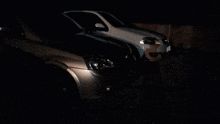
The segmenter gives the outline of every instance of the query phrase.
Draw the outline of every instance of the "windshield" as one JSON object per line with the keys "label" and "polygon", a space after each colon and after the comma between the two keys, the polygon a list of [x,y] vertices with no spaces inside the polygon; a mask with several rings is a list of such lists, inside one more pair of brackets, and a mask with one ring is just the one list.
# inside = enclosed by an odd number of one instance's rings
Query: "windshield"
{"label": "windshield", "polygon": [[124,23],[120,21],[115,17],[107,13],[103,12],[99,12],[99,14],[105,18],[112,26],[117,27],[124,27]]}
{"label": "windshield", "polygon": [[87,29],[95,30],[96,29],[95,25],[96,23],[100,23],[104,25],[105,25],[103,21],[96,15],[91,13],[77,12],[69,12],[71,13],[67,13],[66,15],[73,19],[75,22],[79,24],[82,28]]}

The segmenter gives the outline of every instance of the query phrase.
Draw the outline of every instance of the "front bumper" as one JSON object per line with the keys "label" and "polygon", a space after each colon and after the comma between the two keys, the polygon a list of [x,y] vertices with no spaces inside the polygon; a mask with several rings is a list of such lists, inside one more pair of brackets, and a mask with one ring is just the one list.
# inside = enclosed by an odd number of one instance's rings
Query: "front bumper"
{"label": "front bumper", "polygon": [[143,47],[145,53],[145,57],[150,61],[157,61],[162,59],[163,58],[163,54],[167,53],[167,52],[171,51],[171,46],[169,45],[149,45],[145,44]]}
{"label": "front bumper", "polygon": [[130,85],[129,83],[124,80],[133,80],[135,79],[135,75],[132,70],[133,69],[124,68],[120,68],[108,70],[102,70],[96,71],[90,70],[86,70],[74,68],[71,68],[71,69],[77,77],[78,78],[78,82],[77,83],[81,97],[81,99],[95,99],[103,97],[110,92],[114,92],[116,90],[123,90],[121,87],[128,85]]}

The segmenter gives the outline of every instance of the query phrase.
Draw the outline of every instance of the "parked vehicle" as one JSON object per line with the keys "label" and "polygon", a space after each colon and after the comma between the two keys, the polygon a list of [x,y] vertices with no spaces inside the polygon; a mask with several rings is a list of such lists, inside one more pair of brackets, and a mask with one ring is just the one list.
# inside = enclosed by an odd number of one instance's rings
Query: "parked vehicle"
{"label": "parked vehicle", "polygon": [[[137,58],[142,57],[146,57],[148,60],[153,61],[157,61],[161,59],[163,53],[169,52],[171,49],[170,44],[169,46],[169,41],[166,36],[163,35],[155,32],[145,30],[136,28],[138,27],[133,26],[129,26],[122,22],[112,15],[106,12],[98,11],[93,11],[84,10],[80,11],[67,11],[63,12],[63,15],[72,20],[78,27],[84,31],[81,35],[88,35],[91,37],[99,38],[102,37],[110,37],[116,39],[118,39],[131,44],[135,46],[139,53],[139,56],[136,56]],[[92,34],[90,33],[86,33],[88,32],[92,32]]]}
{"label": "parked vehicle", "polygon": [[[10,111],[15,111],[15,113],[23,116],[28,115],[25,119],[30,119],[30,123],[36,118],[31,119],[28,117],[35,117],[37,112],[39,117],[53,120],[56,119],[62,121],[62,117],[66,118],[68,115],[72,120],[72,113],[80,114],[81,107],[83,107],[84,100],[93,100],[116,94],[131,85],[125,80],[135,80],[135,76],[133,72],[135,68],[136,59],[130,49],[129,45],[119,40],[106,38],[100,39],[96,39],[83,35],[71,35],[74,33],[83,33],[73,26],[71,21],[60,13],[53,14],[49,13],[39,13],[35,14],[31,12],[29,16],[24,13],[17,14],[19,25],[24,32],[26,38],[12,37],[9,36],[3,40],[4,44],[13,48],[8,52],[0,53],[1,61],[1,71],[0,76],[2,81],[0,89],[2,92],[1,96],[4,102],[2,107],[6,113],[6,119],[10,115]],[[11,106],[16,109],[9,110]],[[10,106],[6,105],[11,102]],[[21,119],[22,122],[24,117],[17,120]],[[16,111],[18,109],[23,111]]]}
{"label": "parked vehicle", "polygon": [[[17,16],[26,34],[27,40],[12,39],[8,39],[5,43],[15,48],[21,49],[23,51],[32,54],[37,57],[41,58],[47,65],[52,65],[56,68],[58,67],[66,71],[75,80],[71,83],[76,83],[80,93],[81,99],[93,99],[100,98],[108,92],[113,92],[112,88],[113,89],[127,84],[122,84],[120,79],[124,79],[128,78],[131,73],[136,61],[136,59],[130,49],[129,44],[119,40],[107,37],[103,37],[98,39],[87,35],[80,35],[84,33],[79,29],[73,25],[72,21],[67,18],[60,13],[56,13],[44,12],[45,13],[38,12],[38,14],[31,15],[32,13],[28,16],[22,14]],[[62,83],[60,89],[61,90],[73,89],[74,88],[62,86]],[[130,76],[131,79],[135,77]]]}
{"label": "parked vehicle", "polygon": [[[18,20],[19,23],[9,23],[9,25],[2,26],[4,30],[8,35],[3,37],[1,41],[8,46],[10,46],[14,49],[1,55],[1,87],[0,87],[3,104],[1,110],[3,107],[4,117],[8,121],[15,120],[17,123],[20,120],[26,123],[29,118],[29,122],[35,122],[37,115],[42,119],[57,120],[61,120],[69,115],[73,119],[72,115],[79,114],[82,106],[79,101],[83,99],[96,99],[104,97],[107,95],[113,95],[118,92],[123,91],[126,87],[130,85],[131,80],[135,80],[135,76],[133,72],[136,62],[141,62],[137,60],[139,54],[133,44],[106,35],[102,35],[90,30],[81,30],[69,19],[64,16],[61,12],[53,11],[46,11],[42,8],[35,10],[32,8],[23,12],[17,12],[14,17]],[[17,117],[11,119],[8,115],[20,115],[25,117],[23,118]],[[68,114],[75,110],[73,114]],[[17,31],[17,29],[22,31]],[[13,35],[14,33],[18,35]]]}

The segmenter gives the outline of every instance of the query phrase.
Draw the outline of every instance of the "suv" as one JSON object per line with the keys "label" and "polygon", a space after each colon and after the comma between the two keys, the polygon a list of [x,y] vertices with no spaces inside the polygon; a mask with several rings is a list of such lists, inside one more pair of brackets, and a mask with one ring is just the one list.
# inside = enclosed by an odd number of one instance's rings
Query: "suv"
{"label": "suv", "polygon": [[[137,27],[128,25],[122,22],[112,15],[106,12],[98,11],[92,11],[85,10],[81,11],[67,11],[63,12],[63,15],[70,19],[81,29],[85,32],[79,35],[86,35],[90,37],[94,37],[98,39],[104,37],[112,37],[110,38],[121,40],[125,42],[133,45],[137,49],[139,54],[138,56],[136,55],[137,58],[141,57],[141,58],[145,56],[148,60],[153,61],[157,61],[161,59],[163,53],[170,52],[171,48],[169,44],[169,40],[163,35],[155,32],[138,29]],[[93,32],[89,34],[88,34],[87,31]]]}

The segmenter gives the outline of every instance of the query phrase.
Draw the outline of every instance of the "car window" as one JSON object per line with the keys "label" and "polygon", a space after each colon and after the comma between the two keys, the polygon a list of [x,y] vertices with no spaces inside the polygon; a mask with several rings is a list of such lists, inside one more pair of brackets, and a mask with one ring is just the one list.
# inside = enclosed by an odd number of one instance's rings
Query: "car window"
{"label": "car window", "polygon": [[48,37],[56,39],[65,39],[73,37],[76,33],[79,33],[83,31],[77,27],[71,20],[67,18],[61,13],[54,12],[54,13],[50,11],[51,12],[44,12],[38,11],[36,12],[26,13],[24,14],[23,12],[22,16],[19,16],[24,24],[28,27],[28,31],[29,30],[40,36]]}
{"label": "car window", "polygon": [[118,20],[118,19],[107,13],[103,12],[99,12],[99,14],[103,16],[112,26],[118,27],[122,27],[125,25],[123,23]]}
{"label": "car window", "polygon": [[71,18],[83,28],[89,30],[98,30],[95,26],[96,23],[100,23],[104,25],[106,28],[105,30],[107,30],[107,27],[103,21],[96,15],[92,13],[77,12],[73,12],[65,14]]}

